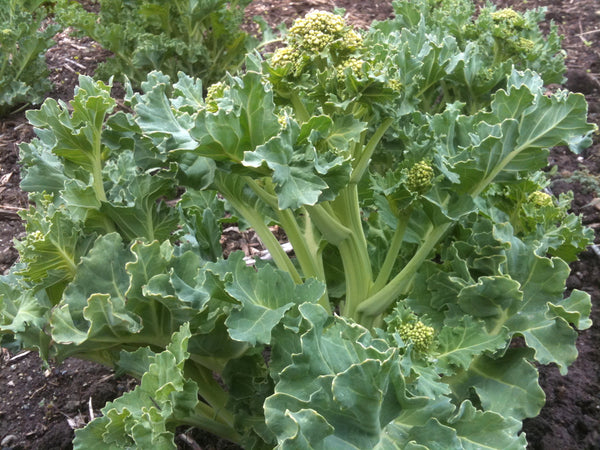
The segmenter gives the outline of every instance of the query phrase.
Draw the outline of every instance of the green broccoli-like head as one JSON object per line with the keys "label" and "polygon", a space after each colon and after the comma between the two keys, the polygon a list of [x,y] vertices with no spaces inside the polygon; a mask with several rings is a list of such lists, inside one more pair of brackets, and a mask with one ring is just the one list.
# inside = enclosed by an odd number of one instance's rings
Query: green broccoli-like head
{"label": "green broccoli-like head", "polygon": [[345,70],[350,67],[351,72],[358,78],[362,71],[363,63],[364,65],[364,60],[355,57],[351,57],[346,60],[341,64],[337,68],[337,75],[339,81],[343,81],[345,77]]}
{"label": "green broccoli-like head", "polygon": [[492,18],[495,23],[504,25],[514,29],[523,29],[525,25],[525,20],[523,16],[518,12],[510,8],[504,8],[506,9],[497,10],[491,14]]}
{"label": "green broccoli-like head", "polygon": [[400,92],[403,90],[403,85],[399,80],[395,79],[389,79],[386,84],[389,88],[395,91]]}
{"label": "green broccoli-like head", "polygon": [[494,24],[493,35],[502,39],[507,39],[513,36],[526,27],[526,22],[524,17],[518,12],[510,8],[506,8],[490,13]]}
{"label": "green broccoli-like head", "polygon": [[513,44],[513,48],[516,52],[526,54],[526,55],[532,52],[535,46],[535,43],[531,40],[526,38],[520,37]]}
{"label": "green broccoli-like head", "polygon": [[297,70],[301,64],[302,59],[300,52],[296,49],[292,47],[284,47],[276,50],[272,55],[271,62],[274,67],[284,67],[291,63],[293,71]]}
{"label": "green broccoli-like head", "polygon": [[414,349],[419,352],[424,353],[428,351],[433,343],[434,335],[434,329],[424,324],[420,321],[401,325],[398,331],[403,341],[413,343]]}
{"label": "green broccoli-like head", "polygon": [[211,112],[217,112],[218,108],[216,101],[217,99],[222,98],[224,94],[227,87],[223,82],[218,82],[211,85],[207,88],[207,93],[205,98],[205,102],[207,110]]}
{"label": "green broccoli-like head", "polygon": [[413,166],[409,171],[406,183],[406,186],[409,191],[420,194],[427,192],[431,187],[434,174],[433,168],[425,161],[421,161]]}
{"label": "green broccoli-like head", "polygon": [[528,202],[532,204],[537,207],[553,206],[554,202],[552,196],[544,192],[540,191],[536,191],[529,195]]}

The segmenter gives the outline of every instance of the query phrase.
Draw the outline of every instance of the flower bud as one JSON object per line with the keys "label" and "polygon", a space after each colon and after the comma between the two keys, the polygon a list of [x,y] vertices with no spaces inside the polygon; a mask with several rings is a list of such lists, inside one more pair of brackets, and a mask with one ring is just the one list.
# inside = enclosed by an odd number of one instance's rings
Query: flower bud
{"label": "flower bud", "polygon": [[415,349],[419,352],[427,352],[430,348],[433,342],[434,333],[434,329],[424,324],[420,320],[418,322],[403,324],[398,331],[403,341],[412,343]]}
{"label": "flower bud", "polygon": [[547,206],[553,206],[553,201],[552,196],[544,192],[540,191],[536,191],[529,195],[528,200],[530,203],[539,208]]}
{"label": "flower bud", "polygon": [[408,177],[406,182],[406,186],[409,191],[422,194],[428,191],[431,187],[434,174],[433,168],[429,164],[424,161],[421,161],[413,166],[408,173]]}

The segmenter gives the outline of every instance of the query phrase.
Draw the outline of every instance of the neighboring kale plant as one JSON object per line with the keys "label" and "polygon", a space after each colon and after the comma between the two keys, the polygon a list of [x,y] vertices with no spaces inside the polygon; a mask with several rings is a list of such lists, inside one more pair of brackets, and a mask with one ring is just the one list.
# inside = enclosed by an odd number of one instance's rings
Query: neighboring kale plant
{"label": "neighboring kale plant", "polygon": [[25,104],[36,105],[42,102],[47,92],[51,89],[45,57],[45,52],[55,43],[51,38],[57,31],[57,26],[43,22],[47,15],[43,0],[3,0],[0,4],[0,117],[7,114]]}
{"label": "neighboring kale plant", "polygon": [[466,102],[469,111],[474,112],[484,103],[489,103],[491,93],[503,86],[507,77],[514,68],[534,70],[546,84],[565,82],[565,68],[564,61],[566,53],[561,48],[561,38],[557,32],[557,28],[551,21],[547,35],[543,33],[538,24],[544,18],[545,10],[541,8],[520,13],[512,9],[497,9],[493,4],[480,8],[477,15],[474,3],[461,0],[426,0],[416,1],[401,0],[394,2],[395,19],[378,25],[383,33],[404,27],[411,29],[421,28],[442,39],[450,35],[467,58],[450,62],[457,65],[450,77],[442,83],[443,100],[439,103],[442,107],[449,100],[459,98]]}
{"label": "neighboring kale plant", "polygon": [[[535,364],[556,364],[563,374],[576,357],[576,330],[589,327],[590,297],[579,290],[564,296],[568,267],[593,236],[569,210],[569,196],[554,198],[544,192],[548,147],[567,144],[576,153],[589,144],[595,127],[587,122],[584,96],[561,91],[548,96],[541,77],[526,66],[509,70],[485,96],[467,97],[468,92],[484,92],[472,73],[485,49],[472,50],[482,41],[464,44],[445,27],[429,27],[425,20],[383,22],[363,34],[352,30],[338,15],[314,11],[291,26],[284,46],[266,58],[249,54],[245,72],[206,89],[198,79],[180,73],[177,82],[158,72],[151,73],[136,95],[129,88],[125,101],[130,110],[116,112],[109,86],[83,76],[71,106],[50,100],[29,116],[39,138],[23,146],[23,186],[36,206],[24,214],[28,234],[19,244],[21,260],[0,283],[0,329],[49,360],[73,356],[98,361],[141,378],[139,387],[103,407],[103,415],[76,433],[75,448],[173,448],[177,425],[197,426],[249,448],[472,449],[525,449],[522,420],[537,415],[545,401]],[[255,230],[273,258],[248,267],[240,252],[222,258],[220,220],[236,221]],[[272,224],[284,229],[295,253],[289,257],[271,231]],[[539,59],[551,60],[555,54],[541,52]]]}
{"label": "neighboring kale plant", "polygon": [[88,36],[113,53],[112,57],[100,65],[96,74],[99,79],[107,80],[112,75],[125,74],[136,86],[145,79],[148,72],[158,69],[174,77],[179,70],[200,78],[206,83],[216,82],[228,71],[234,71],[242,62],[245,54],[254,44],[253,39],[240,28],[244,17],[244,9],[251,0],[198,0],[194,1],[180,0],[95,0],[99,8],[99,13],[86,11],[79,2],[72,0],[57,0],[56,11],[58,21],[65,26],[72,26],[83,35]]}

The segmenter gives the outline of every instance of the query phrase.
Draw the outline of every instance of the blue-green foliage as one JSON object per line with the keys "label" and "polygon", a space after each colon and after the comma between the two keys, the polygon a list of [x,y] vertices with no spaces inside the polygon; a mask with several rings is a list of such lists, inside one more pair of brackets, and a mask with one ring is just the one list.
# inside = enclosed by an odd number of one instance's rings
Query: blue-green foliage
{"label": "blue-green foliage", "polygon": [[41,103],[51,88],[51,82],[47,79],[48,71],[46,66],[45,53],[54,43],[52,37],[60,27],[44,22],[48,13],[42,0],[5,0],[0,3],[0,116],[7,114],[18,107],[27,104],[37,105]]}
{"label": "blue-green foliage", "polygon": [[114,75],[125,76],[136,85],[142,82],[151,70],[160,70],[172,76],[182,71],[202,79],[207,85],[217,81],[228,71],[236,70],[241,63],[246,52],[255,44],[255,40],[241,29],[245,8],[251,0],[197,0],[193,1],[175,0],[97,0],[99,13],[87,11],[79,2],[72,0],[57,0],[56,5],[56,18],[64,26],[72,26],[82,35],[90,37],[114,54],[97,68],[96,77],[105,81]]}
{"label": "blue-green foliage", "polygon": [[[332,13],[313,12],[290,28],[286,45],[271,55],[248,54],[243,73],[228,76],[204,97],[202,81],[180,72],[176,79],[159,72],[150,73],[137,94],[128,86],[125,102],[132,112],[116,112],[109,86],[83,76],[71,106],[48,99],[39,111],[27,114],[39,137],[23,147],[23,186],[36,206],[25,213],[27,236],[18,244],[22,262],[0,281],[0,331],[13,334],[23,347],[38,348],[44,358],[85,357],[140,377],[138,388],[104,407],[103,415],[76,433],[75,448],[175,448],[173,432],[178,425],[197,426],[249,448],[525,449],[522,420],[538,414],[544,402],[535,364],[556,364],[563,374],[576,357],[576,329],[589,328],[590,297],[579,290],[563,297],[569,266],[593,236],[569,210],[569,196],[554,198],[542,192],[548,183],[540,169],[546,165],[549,146],[567,145],[577,153],[590,144],[595,127],[587,122],[584,96],[563,91],[547,96],[543,81],[559,75],[553,45],[539,41],[539,61],[507,54],[497,62],[486,60],[494,35],[473,37],[469,30],[495,18],[493,9],[473,20],[470,1],[440,2],[457,12],[449,23],[426,1],[395,3],[397,17],[358,34]],[[258,234],[272,258],[249,266],[241,252],[221,256],[221,223],[226,213]],[[518,21],[511,28],[534,40],[534,16],[501,13]],[[290,257],[270,231],[274,224],[284,229],[295,253]],[[481,77],[482,64],[493,70],[493,78]],[[524,339],[522,349],[509,345],[516,336]]]}

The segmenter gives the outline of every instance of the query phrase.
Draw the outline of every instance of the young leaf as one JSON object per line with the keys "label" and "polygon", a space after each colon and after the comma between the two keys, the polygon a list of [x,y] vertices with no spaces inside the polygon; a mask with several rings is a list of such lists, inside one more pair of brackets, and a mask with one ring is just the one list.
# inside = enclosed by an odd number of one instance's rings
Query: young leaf
{"label": "young leaf", "polygon": [[230,265],[231,280],[225,284],[226,291],[234,298],[241,303],[241,307],[233,310],[226,321],[230,336],[235,340],[249,343],[252,347],[257,344],[271,344],[271,331],[282,319],[285,313],[295,305],[307,303],[316,303],[323,294],[324,288],[322,284],[313,279],[301,285],[296,285],[287,273],[278,271],[270,266],[265,266],[258,270],[258,274],[243,261],[241,253],[237,253],[228,259]]}

